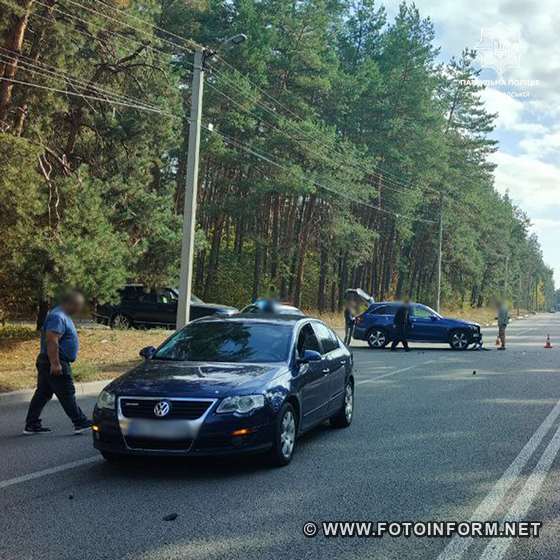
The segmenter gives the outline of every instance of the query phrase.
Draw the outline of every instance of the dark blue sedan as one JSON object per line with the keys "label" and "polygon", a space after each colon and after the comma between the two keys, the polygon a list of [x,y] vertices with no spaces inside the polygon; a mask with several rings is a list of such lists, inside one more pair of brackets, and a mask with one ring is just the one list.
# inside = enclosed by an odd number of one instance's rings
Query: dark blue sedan
{"label": "dark blue sedan", "polygon": [[334,332],[320,321],[304,317],[238,315],[231,317],[210,317],[197,320],[175,333],[158,348],[149,347],[140,351],[145,359],[143,363],[109,384],[99,395],[94,411],[93,441],[95,446],[107,460],[117,460],[125,455],[220,455],[247,452],[267,452],[276,465],[287,465],[292,458],[297,436],[328,419],[334,427],[349,427],[353,418],[354,385],[352,356]]}
{"label": "dark blue sedan", "polygon": [[[410,306],[409,327],[407,333],[408,341],[447,343],[455,350],[465,350],[471,345],[482,345],[482,339],[480,325],[468,321],[444,317],[426,305],[411,302]],[[401,304],[397,302],[378,302],[369,306],[368,310],[357,317],[353,335],[355,339],[367,341],[370,347],[374,349],[384,348],[392,339],[395,333],[395,329],[393,324],[395,313]]]}

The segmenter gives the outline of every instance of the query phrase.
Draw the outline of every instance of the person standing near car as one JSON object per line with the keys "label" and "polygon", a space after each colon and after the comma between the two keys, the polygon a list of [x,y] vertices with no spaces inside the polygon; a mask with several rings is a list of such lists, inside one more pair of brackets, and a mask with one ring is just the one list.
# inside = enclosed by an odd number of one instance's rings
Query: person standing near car
{"label": "person standing near car", "polygon": [[60,305],[54,308],[47,314],[41,330],[40,351],[36,361],[37,373],[37,386],[30,403],[23,433],[27,435],[31,435],[51,432],[49,428],[43,426],[40,417],[42,410],[52,397],[56,395],[65,412],[74,425],[74,432],[78,434],[91,428],[92,423],[85,415],[78,405],[75,396],[75,389],[72,373],[71,365],[76,359],[79,347],[78,335],[74,324],[71,318],[82,310],[84,306],[84,297],[80,292],[73,290],[64,296]]}
{"label": "person standing near car", "polygon": [[410,350],[408,345],[407,338],[408,329],[410,321],[410,304],[408,300],[405,300],[405,302],[399,306],[394,317],[395,336],[391,346],[391,351],[396,351],[398,344],[401,342],[406,352]]}
{"label": "person standing near car", "polygon": [[509,312],[508,307],[505,300],[498,305],[497,317],[498,325],[498,336],[500,343],[498,350],[506,350],[506,329],[509,323]]}
{"label": "person standing near car", "polygon": [[344,311],[345,331],[345,335],[344,342],[346,346],[350,345],[352,339],[355,322],[354,311],[354,307],[351,300],[347,299],[345,303]]}

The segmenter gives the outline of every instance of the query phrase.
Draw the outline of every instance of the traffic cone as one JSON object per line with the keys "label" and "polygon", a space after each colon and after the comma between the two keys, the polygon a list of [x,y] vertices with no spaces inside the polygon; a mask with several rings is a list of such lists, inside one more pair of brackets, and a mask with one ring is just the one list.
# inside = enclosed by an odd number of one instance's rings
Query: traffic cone
{"label": "traffic cone", "polygon": [[550,335],[547,335],[547,336],[544,348],[547,349],[553,348],[552,347],[550,340]]}

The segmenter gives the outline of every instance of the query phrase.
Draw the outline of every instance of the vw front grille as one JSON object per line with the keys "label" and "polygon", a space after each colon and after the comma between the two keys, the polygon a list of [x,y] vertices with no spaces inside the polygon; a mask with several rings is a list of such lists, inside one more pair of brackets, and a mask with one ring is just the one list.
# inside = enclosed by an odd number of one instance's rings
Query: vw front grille
{"label": "vw front grille", "polygon": [[[212,404],[213,400],[179,399],[140,398],[126,397],[120,398],[120,405],[123,416],[129,418],[155,419],[160,420],[172,419],[195,420],[203,416]],[[163,400],[169,403],[170,407],[169,412],[163,417],[158,416],[154,411],[155,406]]]}

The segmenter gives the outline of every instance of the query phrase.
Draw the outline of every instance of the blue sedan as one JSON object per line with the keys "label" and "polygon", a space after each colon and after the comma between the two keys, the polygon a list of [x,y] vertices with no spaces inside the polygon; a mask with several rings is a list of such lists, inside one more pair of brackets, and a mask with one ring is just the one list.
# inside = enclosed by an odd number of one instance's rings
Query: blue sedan
{"label": "blue sedan", "polygon": [[[471,345],[482,345],[482,339],[480,325],[472,322],[444,317],[429,307],[418,303],[411,303],[407,337],[409,341],[447,343],[455,350],[465,350]],[[370,347],[374,349],[384,348],[392,339],[395,333],[395,329],[393,324],[395,313],[401,304],[397,302],[378,302],[369,306],[368,310],[357,317],[353,335],[355,339],[367,341]]]}
{"label": "blue sedan", "polygon": [[93,444],[108,461],[117,460],[126,455],[154,455],[195,456],[266,452],[277,466],[290,463],[298,436],[328,419],[334,427],[347,427],[352,423],[354,398],[353,360],[351,354],[333,331],[320,321],[304,317],[238,315],[231,317],[210,317],[197,320],[172,335],[157,349],[149,347],[142,350],[143,363],[109,384],[99,395],[94,411]]}

